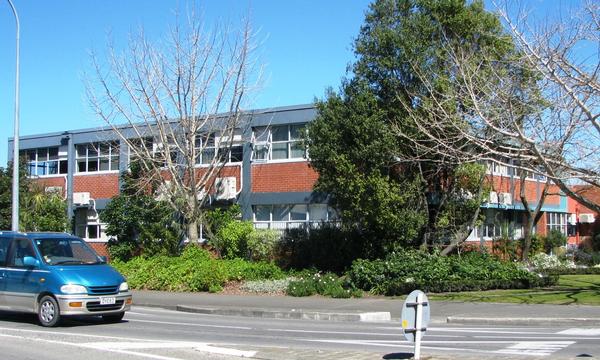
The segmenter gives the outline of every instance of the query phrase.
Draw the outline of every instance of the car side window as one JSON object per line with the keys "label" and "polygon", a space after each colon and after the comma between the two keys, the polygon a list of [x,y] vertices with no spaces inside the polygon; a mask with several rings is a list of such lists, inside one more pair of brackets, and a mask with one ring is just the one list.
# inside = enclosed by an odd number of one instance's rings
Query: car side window
{"label": "car side window", "polygon": [[6,261],[8,246],[10,242],[11,238],[0,238],[0,267],[6,266]]}
{"label": "car side window", "polygon": [[31,243],[28,239],[13,239],[10,245],[7,260],[6,265],[10,267],[24,267],[24,259],[26,256],[35,257],[33,247]]}

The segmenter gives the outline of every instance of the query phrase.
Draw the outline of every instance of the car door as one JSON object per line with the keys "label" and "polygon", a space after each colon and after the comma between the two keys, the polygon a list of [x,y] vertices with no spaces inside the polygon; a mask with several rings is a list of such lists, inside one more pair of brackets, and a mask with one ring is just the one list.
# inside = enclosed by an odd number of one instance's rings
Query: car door
{"label": "car door", "polygon": [[8,308],[4,294],[5,290],[6,280],[6,262],[8,246],[11,239],[7,237],[0,237],[0,309],[6,309]]}
{"label": "car door", "polygon": [[35,302],[40,286],[39,280],[40,274],[35,269],[24,266],[24,258],[27,256],[37,258],[32,244],[30,239],[22,238],[14,238],[9,245],[5,271],[5,289],[4,294],[6,304],[10,310],[24,311],[31,312],[35,310]]}

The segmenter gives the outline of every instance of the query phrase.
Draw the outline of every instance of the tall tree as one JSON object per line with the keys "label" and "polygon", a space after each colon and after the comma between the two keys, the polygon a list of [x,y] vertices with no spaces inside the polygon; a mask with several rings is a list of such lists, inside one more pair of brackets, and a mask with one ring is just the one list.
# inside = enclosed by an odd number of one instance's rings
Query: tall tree
{"label": "tall tree", "polygon": [[229,158],[231,146],[238,140],[238,131],[243,128],[242,116],[249,94],[257,84],[260,74],[254,54],[253,34],[248,20],[243,21],[241,29],[231,29],[224,25],[218,25],[210,32],[204,31],[204,23],[192,12],[185,20],[178,18],[166,41],[153,43],[147,39],[142,31],[130,41],[129,50],[120,55],[110,45],[107,63],[103,64],[94,55],[93,60],[96,82],[88,82],[87,91],[91,105],[96,114],[113,129],[127,146],[132,157],[137,158],[147,177],[144,182],[163,181],[161,191],[166,202],[183,217],[189,240],[193,242],[198,240],[204,204],[220,171]]}
{"label": "tall tree", "polygon": [[[311,142],[309,152],[314,165],[320,173],[319,186],[330,193],[352,176],[372,176],[372,167],[357,166],[346,169],[351,175],[344,175],[334,166],[322,166],[321,149],[328,149],[331,154],[339,154],[355,165],[376,160],[386,177],[376,179],[387,186],[389,192],[403,198],[405,202],[395,202],[391,196],[384,197],[404,210],[414,212],[413,220],[418,216],[425,217],[425,221],[414,221],[412,231],[403,233],[427,245],[440,241],[458,242],[454,238],[466,239],[470,231],[469,225],[476,222],[478,214],[477,209],[485,195],[485,182],[480,169],[461,169],[456,162],[446,160],[443,155],[427,156],[406,140],[404,134],[420,138],[420,130],[414,123],[404,104],[412,104],[414,109],[420,109],[422,104],[427,102],[432,90],[428,85],[433,82],[434,89],[451,91],[454,72],[447,47],[458,46],[476,49],[492,49],[501,53],[511,51],[511,44],[501,37],[502,29],[498,17],[485,11],[481,1],[468,2],[461,0],[378,0],[371,5],[359,35],[354,44],[357,60],[351,67],[351,78],[343,83],[339,95],[330,95],[319,106],[319,115],[308,131],[312,138],[315,133],[314,129],[339,117],[338,131],[344,131],[343,127],[357,127],[360,122],[376,115],[378,133],[373,136],[356,131],[344,135],[350,138],[345,142],[363,142],[377,139],[378,147],[369,152],[358,153],[346,143],[338,143],[324,137]],[[427,83],[415,73],[415,67],[427,70]],[[429,122],[434,120],[427,112],[421,110],[420,115]],[[465,174],[470,174],[475,181],[464,181]],[[379,207],[378,201],[373,201],[372,207]],[[326,181],[331,175],[337,182]],[[353,188],[345,186],[344,191],[349,192]],[[355,109],[356,102],[365,104]],[[475,184],[476,188],[463,188]],[[350,198],[352,193],[342,194]],[[476,217],[466,216],[475,213]]]}

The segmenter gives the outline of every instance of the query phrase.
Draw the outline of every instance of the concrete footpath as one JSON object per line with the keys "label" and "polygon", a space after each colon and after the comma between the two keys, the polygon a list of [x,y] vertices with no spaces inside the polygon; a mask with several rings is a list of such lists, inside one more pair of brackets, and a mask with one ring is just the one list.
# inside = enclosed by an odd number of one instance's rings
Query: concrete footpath
{"label": "concrete footpath", "polygon": [[[355,299],[335,299],[318,296],[304,297],[245,295],[227,295],[203,293],[185,293],[150,291],[133,291],[134,305],[158,307],[180,311],[209,314],[271,318],[307,319],[342,321],[396,321],[400,319],[403,302],[403,298],[370,297]],[[450,323],[479,325],[542,326],[555,325],[576,326],[600,326],[600,306],[566,305],[539,305],[492,303],[478,303],[431,301],[431,323]]]}

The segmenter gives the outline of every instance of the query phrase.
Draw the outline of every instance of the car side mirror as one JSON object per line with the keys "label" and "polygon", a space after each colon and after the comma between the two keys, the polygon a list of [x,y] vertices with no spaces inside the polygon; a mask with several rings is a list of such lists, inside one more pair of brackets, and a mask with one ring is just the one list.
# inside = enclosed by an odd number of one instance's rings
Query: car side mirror
{"label": "car side mirror", "polygon": [[23,259],[23,265],[27,267],[39,267],[40,265],[40,261],[37,259],[33,257],[29,256],[25,256]]}

